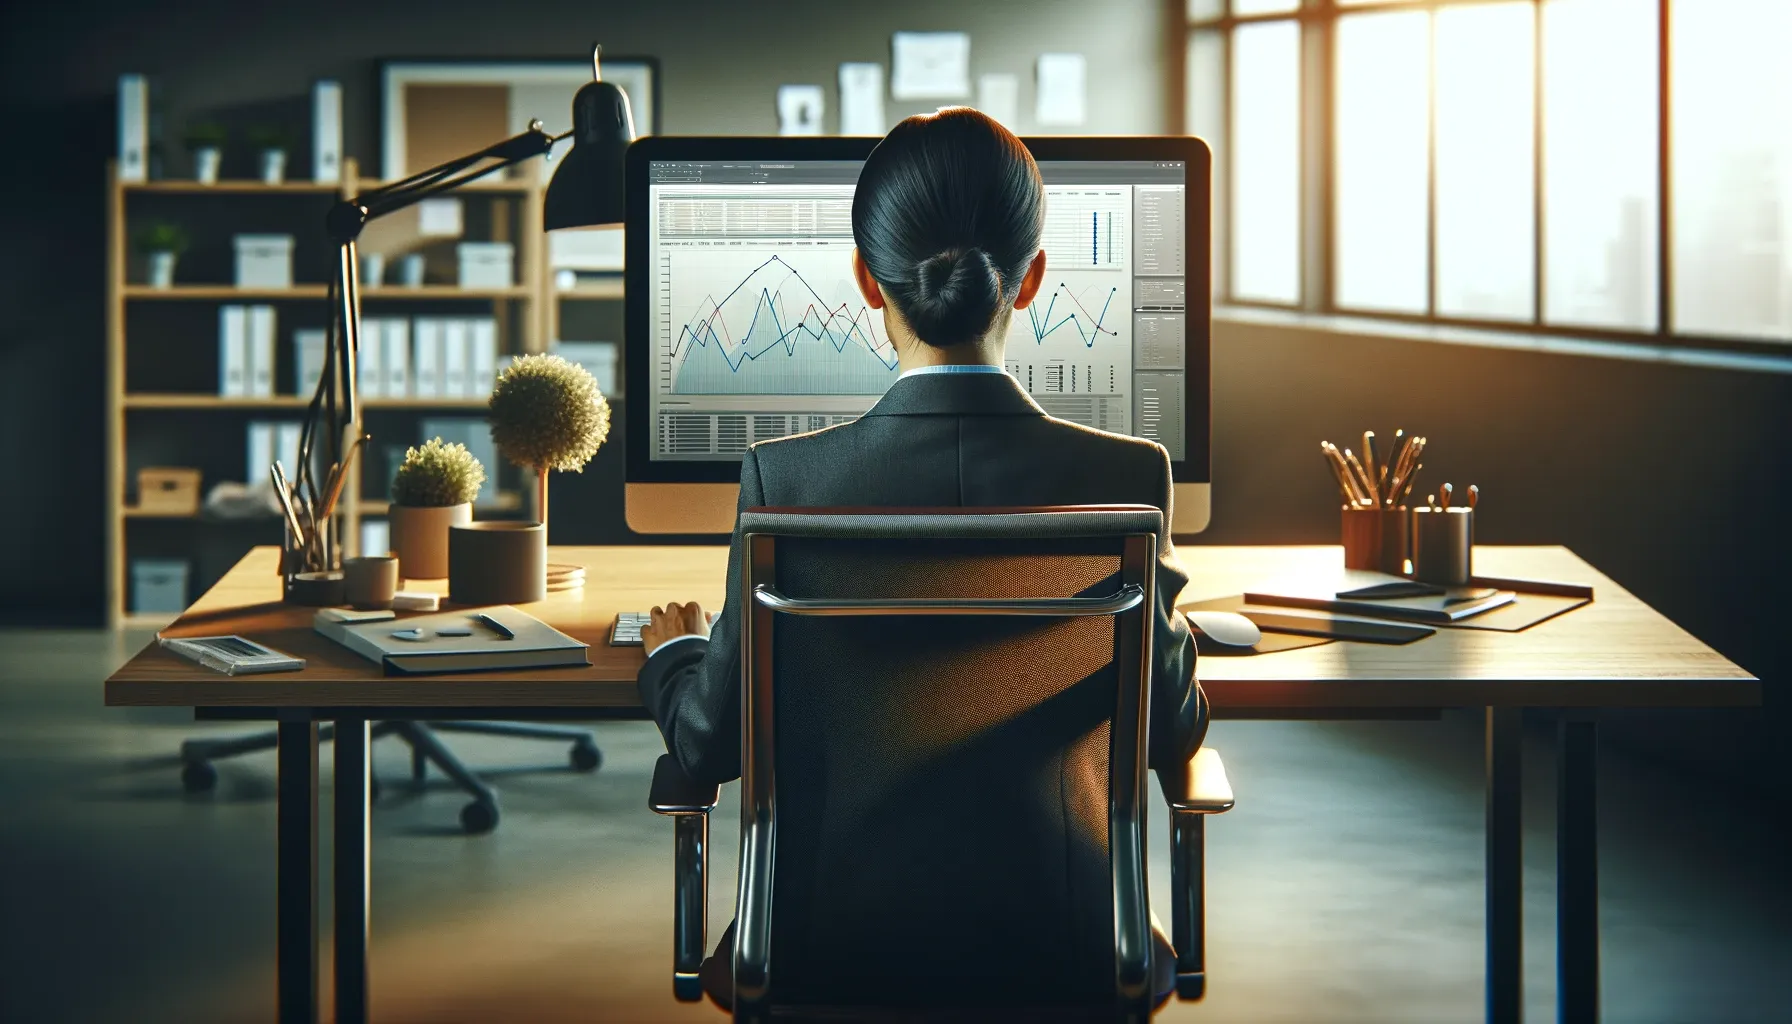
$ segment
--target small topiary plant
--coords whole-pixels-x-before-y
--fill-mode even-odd
[[[188,126],[183,139],[189,150],[196,150],[204,148],[223,148],[229,134],[223,125],[214,121],[202,121]]]
[[[489,400],[489,415],[494,443],[508,459],[538,474],[538,509],[542,522],[546,522],[547,474],[551,470],[580,472],[607,438],[610,422],[610,407],[589,371],[557,355],[527,355],[518,358],[499,376]]]
[[[283,127],[276,125],[256,125],[249,129],[246,137],[251,148],[256,151],[275,150],[286,150],[290,148],[291,134]]]
[[[168,252],[178,254],[187,250],[189,238],[185,230],[178,225],[165,222],[158,222],[147,225],[134,236],[134,244],[138,251],[144,253]]]
[[[408,448],[403,462],[395,474],[391,490],[392,502],[407,507],[439,507],[465,504],[475,500],[486,477],[483,467],[464,445],[446,443],[439,436],[418,447]]]

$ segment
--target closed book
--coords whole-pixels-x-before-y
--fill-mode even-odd
[[[384,397],[386,380],[383,365],[384,343],[383,331],[384,319],[363,317],[361,321],[356,355],[357,365],[357,385],[361,397]]]
[[[409,395],[411,386],[409,369],[411,350],[411,322],[404,317],[386,318],[382,323],[383,352],[381,356],[386,378],[382,393],[388,398],[400,398]]]
[[[1447,625],[1468,619],[1515,601],[1515,593],[1487,588],[1461,587],[1423,588],[1433,592],[1402,596],[1415,588],[1411,580],[1368,570],[1337,569],[1327,573],[1275,581],[1247,591],[1243,598],[1251,604],[1299,608],[1363,617],[1402,620]],[[1376,593],[1387,593],[1395,596],[1375,597]]]
[[[295,394],[300,397],[310,397],[314,395],[322,376],[327,352],[327,332],[321,329],[306,329],[294,331]]]
[[[247,425],[247,456],[245,481],[252,486],[270,479],[270,468],[276,456],[275,445],[275,424],[256,421]]]
[[[313,84],[313,180],[320,183],[337,183],[341,178],[342,128],[342,98],[341,83],[331,80],[319,80]]]
[[[141,182],[148,179],[149,163],[149,85],[145,76],[140,74],[120,75],[118,86],[118,179],[125,182]]]
[[[275,456],[279,461],[289,480],[296,482],[299,477],[300,451],[302,432],[302,424],[295,422],[283,422],[276,425],[275,444]],[[267,474],[264,466],[263,475]]]
[[[249,367],[248,318],[246,307],[238,305],[222,305],[219,310],[219,395],[227,397],[245,397],[248,393]]]
[[[412,394],[418,397],[434,398],[442,396],[441,372],[443,321],[437,318],[417,317],[414,324],[412,371]]]
[[[254,397],[271,397],[274,393],[274,360],[276,325],[274,308],[269,305],[255,305],[247,308],[248,395]]]
[[[314,631],[381,666],[386,674],[394,675],[579,666],[589,665],[587,646],[526,613],[505,604],[470,612],[466,610],[393,618],[369,618],[368,613],[326,608],[314,614]]]
[[[469,322],[461,317],[445,320],[443,331],[443,354],[442,361],[441,394],[448,397],[463,397],[469,394]]]
[[[497,353],[496,319],[486,317],[470,321],[470,375],[468,396],[480,399],[488,398],[495,385]]]

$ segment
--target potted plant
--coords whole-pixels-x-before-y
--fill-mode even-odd
[[[215,122],[205,121],[190,126],[185,135],[185,143],[193,155],[195,172],[195,180],[203,184],[214,184],[218,179],[222,150],[227,134],[223,126]]]
[[[282,127],[270,125],[260,125],[249,130],[248,139],[253,150],[258,153],[261,179],[265,184],[276,185],[283,182],[290,140],[289,134]]]
[[[147,262],[147,282],[151,287],[164,289],[172,287],[176,262],[180,254],[186,250],[189,241],[185,230],[175,224],[164,222],[157,222],[145,226],[136,236],[135,243],[137,250],[145,255]]]
[[[608,436],[611,409],[593,377],[585,368],[556,355],[527,355],[518,358],[498,377],[488,403],[493,440],[499,451],[513,462],[537,474],[537,510],[542,525],[547,524],[547,477],[550,470],[581,472]]]
[[[472,522],[472,505],[485,479],[485,470],[464,445],[444,443],[438,436],[419,447],[409,448],[392,482],[389,524],[391,552],[399,558],[401,576],[410,579],[437,579],[449,576],[448,538],[451,525]]]

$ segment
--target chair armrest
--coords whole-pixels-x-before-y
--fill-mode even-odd
[[[1211,814],[1222,813],[1233,808],[1235,801],[1219,752],[1204,746],[1185,764],[1176,768],[1158,770],[1158,776],[1165,798],[1173,813]]]
[[[670,754],[657,758],[651,783],[648,803],[651,810],[662,815],[705,814],[713,810],[719,799],[719,787],[714,784],[700,784],[690,779]]]

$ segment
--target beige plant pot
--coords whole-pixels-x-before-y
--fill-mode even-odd
[[[391,553],[399,558],[401,577],[408,579],[440,579],[449,576],[449,530],[453,526],[472,522],[472,503],[463,503],[458,505],[415,507],[393,504],[388,512]],[[375,551],[362,554],[380,554]]]
[[[546,596],[547,547],[545,525],[538,523],[503,521],[458,524],[449,530],[449,600],[458,604],[474,605],[519,604],[543,600]]]

